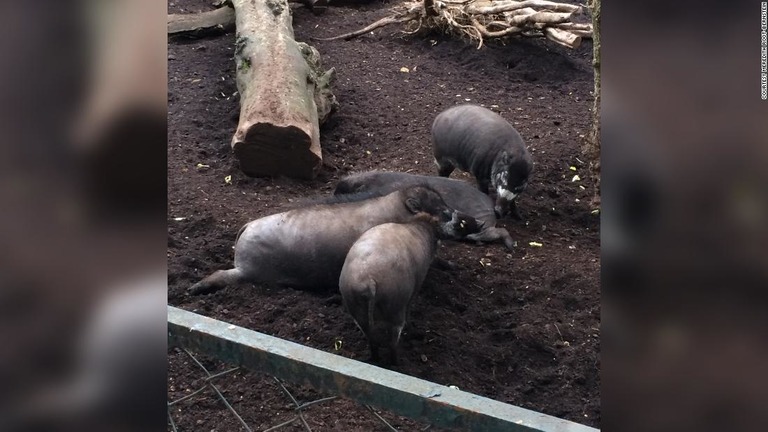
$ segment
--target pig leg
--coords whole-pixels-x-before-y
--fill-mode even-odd
[[[455,166],[449,161],[444,159],[440,161],[435,158],[435,163],[438,168],[438,175],[442,177],[449,177],[451,173],[455,170]]]
[[[342,302],[345,309],[352,315],[353,321],[368,340],[371,340],[369,321],[369,314],[368,307],[369,301],[368,297],[358,296],[352,297],[342,297]]]
[[[371,332],[373,329],[369,326],[366,313],[365,319],[358,320],[358,319],[353,317],[353,320],[357,326],[365,336],[368,343],[371,355],[369,361],[374,363],[378,363],[380,358],[379,352],[379,348],[377,342],[374,338],[374,336]]]
[[[430,266],[431,267],[440,270],[453,270],[458,266],[454,263],[448,260],[435,256]]]
[[[369,346],[371,354],[370,362],[378,364],[380,361],[379,347],[373,341],[369,341]]]
[[[235,268],[234,269],[224,270],[219,270],[195,284],[188,289],[188,293],[194,295],[210,293],[217,291],[228,285],[234,284],[243,280],[243,274],[239,269]]]
[[[379,351],[379,347],[376,340],[374,339],[374,335],[369,332],[369,327],[366,321],[359,322],[355,319],[355,323],[365,336],[368,342],[369,347],[371,355],[370,361],[374,363],[378,363],[380,358]]]
[[[343,295],[342,300],[344,307],[352,316],[354,322],[364,335],[368,341],[371,354],[370,362],[378,363],[379,357],[378,343],[373,333],[374,329],[374,314],[376,285],[375,281],[370,280],[364,283],[363,287],[355,290],[353,295]]]
[[[398,352],[397,350],[400,337],[405,324],[404,321],[401,325],[394,326],[390,328],[391,335],[390,333],[389,349],[390,347],[389,364],[394,366],[398,364],[398,360],[397,356]]]
[[[476,241],[489,242],[502,241],[508,250],[514,250],[515,243],[506,229],[497,227],[492,227],[484,230],[479,233],[473,234],[466,236],[467,239]]]

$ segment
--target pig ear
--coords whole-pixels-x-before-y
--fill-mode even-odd
[[[405,204],[408,209],[411,213],[417,213],[422,210],[421,209],[421,205],[419,200],[415,198],[407,198],[405,202]]]

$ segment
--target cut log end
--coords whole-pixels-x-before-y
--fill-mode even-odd
[[[312,139],[302,130],[294,126],[281,127],[268,123],[259,123],[251,126],[245,134],[238,133],[233,139],[232,147],[236,157],[239,161],[241,169],[245,174],[253,177],[270,176],[283,176],[302,179],[314,179],[321,166],[322,160],[319,153],[319,146],[313,146]]]

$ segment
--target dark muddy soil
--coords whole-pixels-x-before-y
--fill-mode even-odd
[[[168,226],[169,304],[340,355],[363,360],[369,358],[365,339],[342,309],[339,297],[241,284],[207,296],[189,297],[184,290],[214,270],[231,267],[236,231],[247,221],[283,210],[305,199],[330,193],[340,177],[352,171],[383,169],[434,175],[429,130],[437,113],[455,104],[469,102],[489,106],[514,124],[530,147],[536,169],[519,205],[526,222],[501,221],[519,245],[511,254],[500,245],[443,244],[439,254],[459,265],[454,271],[431,270],[412,308],[411,320],[403,335],[398,371],[541,412],[593,426],[600,426],[600,355],[599,218],[589,206],[592,188],[580,151],[589,123],[592,98],[591,42],[586,40],[578,50],[568,50],[543,39],[488,43],[482,48],[438,34],[404,38],[393,26],[351,41],[313,42],[323,56],[324,66],[338,69],[335,91],[342,108],[320,131],[325,165],[315,181],[245,177],[239,170],[229,145],[239,114],[233,63],[234,34],[169,42]],[[217,382],[246,422],[259,431],[290,418],[292,405],[272,379],[254,372],[239,371]],[[389,5],[376,2],[360,7],[332,7],[318,17],[299,6],[293,11],[296,40],[330,36],[357,29],[384,16]],[[240,431],[239,424],[212,392],[207,392],[173,407],[173,417],[181,431]],[[384,429],[366,409],[348,401],[335,401],[308,409],[307,420],[314,430],[367,431]],[[176,400],[201,386],[203,374],[184,352],[169,350],[169,400]],[[208,10],[211,1],[171,1],[168,11],[176,13]],[[385,413],[381,414],[401,430],[417,430],[425,426]],[[302,402],[321,397],[311,390],[289,387]],[[204,364],[219,372],[228,366],[204,358]],[[299,422],[285,430],[301,430]]]

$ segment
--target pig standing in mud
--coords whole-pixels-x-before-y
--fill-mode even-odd
[[[383,194],[387,194],[404,187],[423,184],[433,189],[438,193],[448,206],[472,217],[480,223],[479,232],[467,235],[465,239],[473,241],[489,242],[502,241],[509,250],[514,249],[514,242],[506,229],[495,226],[497,220],[494,210],[494,203],[491,198],[466,182],[459,180],[433,176],[427,176],[396,172],[371,171],[349,175],[341,179],[335,188],[334,195],[367,192],[377,192]]]
[[[495,213],[501,218],[508,213],[517,219],[521,219],[514,200],[524,190],[533,167],[533,162],[522,138],[512,125],[497,114],[485,108],[474,105],[460,105],[445,110],[436,117],[432,126],[432,134],[435,160],[440,176],[447,177],[457,168],[470,173],[477,179],[479,190],[486,194],[492,190],[496,195]]]
[[[373,361],[379,362],[379,347],[386,345],[389,349],[389,362],[394,366],[397,362],[397,344],[407,319],[410,302],[422,284],[435,254],[437,246],[436,226],[438,221],[427,213],[419,213],[410,224],[391,223],[379,225],[365,232],[352,246],[342,268],[339,285],[345,308],[368,339]]]
[[[234,268],[215,272],[188,289],[191,294],[211,292],[230,284],[247,281],[275,286],[307,290],[336,289],[343,264],[350,247],[368,229],[383,223],[412,221],[418,214],[426,213],[439,219],[439,232],[448,237],[458,238],[478,230],[478,224],[474,219],[449,208],[435,191],[427,187],[414,186],[385,195],[367,193],[331,198],[330,202],[292,210],[251,221],[240,229],[235,246]]]

